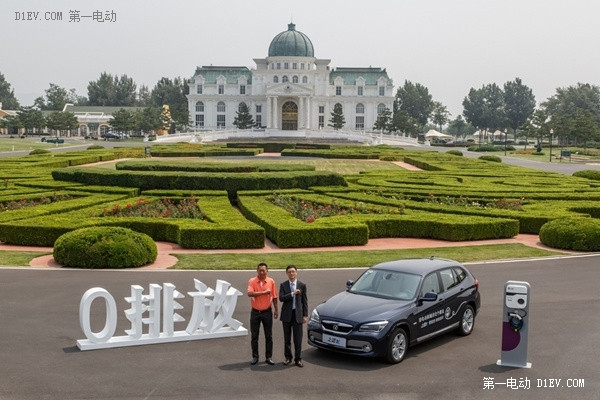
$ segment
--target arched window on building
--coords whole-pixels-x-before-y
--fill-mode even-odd
[[[289,81],[288,76],[283,76],[282,78],[282,82],[284,83]]]
[[[204,103],[200,101],[197,101],[195,107],[196,112],[204,112]]]
[[[224,102],[221,101],[217,103],[217,128],[225,128],[226,118],[225,111],[226,113],[226,106]]]
[[[303,76],[302,78],[302,82],[303,84],[307,84],[308,82],[308,78],[307,76]]]
[[[377,108],[377,112],[378,114],[382,114],[385,110],[386,108],[385,104],[381,103],[380,103]]]
[[[358,130],[364,130],[364,104],[360,103],[356,105],[356,110],[355,129]]]
[[[273,83],[278,83],[279,81],[278,76],[274,76],[273,79]]]
[[[245,103],[243,102],[241,102],[238,107],[238,112],[242,112],[244,107],[247,107]]]
[[[299,82],[298,77],[299,76],[293,76],[292,81],[292,83],[297,83]]]

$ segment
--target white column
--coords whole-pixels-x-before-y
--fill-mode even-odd
[[[311,106],[310,97],[307,96],[305,99],[305,116],[306,120],[305,125],[305,129],[310,129],[311,113],[310,114]]]
[[[275,129],[279,129],[278,124],[278,99],[277,97],[273,97],[272,117],[273,119],[273,128]]]

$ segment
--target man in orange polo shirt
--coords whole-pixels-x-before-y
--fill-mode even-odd
[[[267,276],[268,272],[268,266],[264,262],[257,265],[257,276],[252,278],[248,282],[247,294],[250,298],[252,307],[250,319],[251,340],[252,356],[251,365],[255,365],[259,359],[259,350],[258,341],[260,329],[260,325],[262,322],[265,335],[266,357],[266,363],[270,365],[275,365],[272,359],[273,345],[272,330],[273,322],[273,318],[278,319],[278,298],[276,286],[274,280]]]

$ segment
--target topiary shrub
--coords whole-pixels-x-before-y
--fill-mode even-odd
[[[54,245],[54,257],[55,261],[65,267],[76,268],[87,268],[91,269],[106,268],[112,269],[138,267],[155,261],[157,256],[157,249],[156,245],[150,236],[126,228],[116,227],[92,227],[75,230],[64,234],[57,239]]]
[[[52,153],[50,152],[52,151],[45,149],[34,149],[28,154],[31,155],[39,155],[44,154],[44,155]]]
[[[492,155],[483,155],[485,156],[480,156],[479,159],[482,160],[488,161],[501,163],[502,161],[500,157]]]
[[[463,153],[459,150],[450,150],[446,152],[446,154],[458,156],[463,156]]]
[[[579,251],[600,251],[600,220],[583,217],[571,217],[569,218],[563,218],[554,220],[547,223],[542,226],[539,233],[540,241],[545,245],[555,248]]]
[[[91,145],[86,149],[88,150],[92,150],[105,149],[105,147],[101,145]]]
[[[600,180],[600,171],[596,170],[583,170],[573,173],[573,176],[585,178],[593,180]]]

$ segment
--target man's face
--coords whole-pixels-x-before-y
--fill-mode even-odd
[[[290,281],[294,281],[296,279],[297,275],[297,270],[294,268],[289,268],[286,272],[287,275]]]
[[[264,280],[267,276],[267,273],[268,271],[266,266],[260,266],[259,268],[258,266],[257,273],[258,277],[260,280]]]

